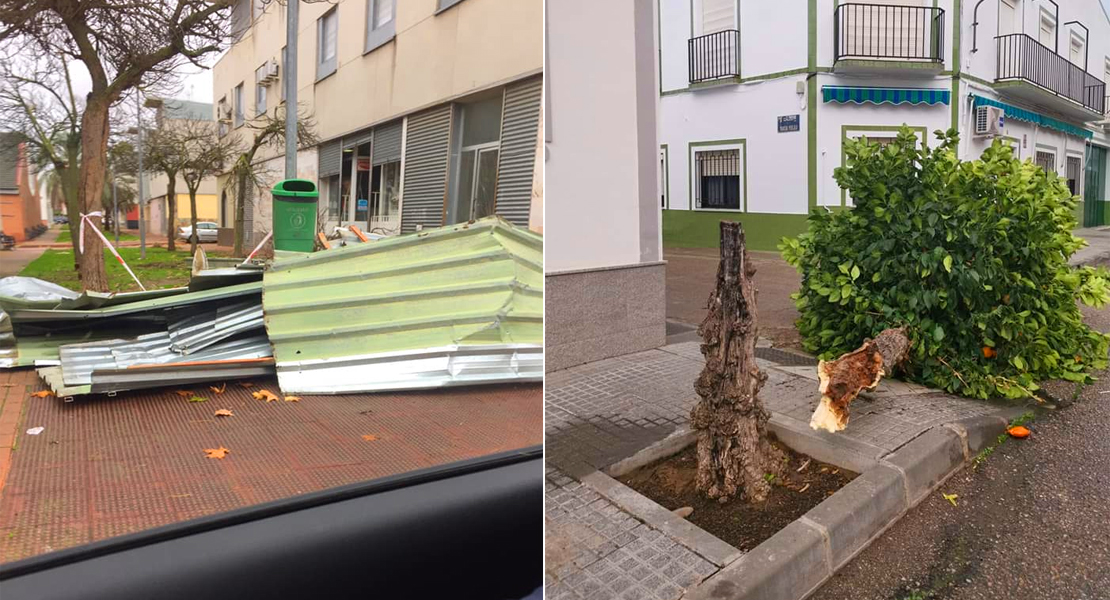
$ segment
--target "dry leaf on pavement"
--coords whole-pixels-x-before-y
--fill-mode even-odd
[[[232,411],[228,409],[219,409],[214,412],[214,416],[234,416]]]
[[[288,402],[298,402],[302,399],[301,398],[297,396],[285,396],[285,401]]]
[[[253,392],[252,395],[255,399],[264,400],[268,403],[270,402],[277,401],[279,398],[274,394],[268,390],[262,389],[257,392]]]
[[[209,400],[205,397],[195,396],[191,396],[188,401],[196,403],[203,402]]]
[[[239,385],[244,388],[248,388],[253,387],[254,384],[251,382],[239,382]]]
[[[193,395],[193,392],[185,390],[176,390],[175,393],[180,396],[183,397],[189,397]]]
[[[207,458],[211,458],[222,459],[230,452],[230,450],[222,446],[215,449],[204,449]]]
[[[35,392],[31,394],[34,397],[44,398],[47,397],[56,396],[53,392],[49,390],[43,390],[41,391]]]
[[[361,436],[363,440],[368,441],[374,441],[378,439],[376,435],[368,434],[366,435]]]
[[[209,386],[209,389],[215,394],[221,394],[225,392],[227,384],[225,382],[223,385],[218,387],[216,386]]]
[[[954,507],[957,506],[956,500],[959,496],[956,494],[946,494],[942,492],[942,496],[951,503]]]

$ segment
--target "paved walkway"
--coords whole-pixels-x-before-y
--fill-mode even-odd
[[[1110,258],[1110,226],[1077,229],[1074,233],[1088,241],[1089,246],[1078,251],[1071,259],[1071,264],[1076,265],[1093,263]]]
[[[657,349],[596,362],[547,375],[545,398],[546,461],[547,597],[553,600],[568,598],[624,599],[641,598],[679,598],[684,590],[714,573],[718,566],[640,521],[580,482],[582,476],[629,456],[687,424],[689,410],[697,399],[692,384],[703,365],[698,342],[683,342]],[[996,406],[954,397],[911,384],[887,380],[869,400],[859,399],[853,404],[850,425],[844,433],[823,434],[858,448],[872,449],[879,454],[892,451],[933,426],[958,419],[996,412]],[[796,427],[806,427],[818,400],[814,359],[771,348],[758,348],[759,364],[769,378],[760,396],[775,418]]]
[[[53,244],[62,231],[59,227],[55,226],[39,237],[19,245],[15,249],[8,251],[0,251],[0,277],[16,275],[31,262],[40,256],[49,245]]]
[[[262,388],[278,392],[275,379],[256,380],[250,389],[231,381],[219,396],[201,384],[184,389],[208,400],[194,403],[170,390],[124,393],[66,403],[58,399],[31,397],[30,393],[43,388],[33,370],[0,371],[0,473],[7,470],[2,458],[10,454],[10,470],[0,488],[0,563],[191,518],[314,491],[541,443],[541,386],[536,384],[473,387],[421,392],[301,397],[300,402],[266,402],[252,398],[249,393]],[[230,451],[224,459],[206,458],[204,450],[223,446]],[[214,417],[215,410],[229,408],[235,416]],[[39,435],[27,435],[27,429],[44,427]]]

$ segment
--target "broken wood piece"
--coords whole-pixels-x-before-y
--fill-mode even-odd
[[[330,244],[323,232],[317,232],[317,239],[322,249],[327,250],[331,249]]]
[[[353,233],[359,238],[361,242],[368,242],[369,238],[355,225],[349,225],[349,230]]]
[[[849,403],[864,390],[875,390],[883,376],[890,374],[896,366],[907,358],[911,344],[904,327],[884,330],[873,340],[868,340],[858,349],[831,361],[821,361],[818,366],[819,390],[822,394],[821,400],[811,419],[810,426],[814,429],[835,432],[844,430],[849,420]]]

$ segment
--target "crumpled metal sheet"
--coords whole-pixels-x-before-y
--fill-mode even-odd
[[[277,363],[279,385],[284,393],[340,394],[345,393],[434,388],[509,382],[531,382],[543,380],[543,347],[519,344],[499,346],[452,346],[331,359],[281,362]]]
[[[175,352],[186,355],[194,353],[230,337],[246,331],[263,328],[263,309],[260,301],[254,299],[227,305],[221,305],[197,313],[172,316],[168,326],[171,348]]]
[[[372,241],[275,261],[263,278],[263,303],[267,333],[274,348],[280,386],[288,393],[329,393],[431,388],[453,385],[540,380],[542,376],[543,314],[543,238],[494,216],[474,222]]]
[[[251,282],[200,291],[182,293],[181,289],[170,290],[177,292],[171,295],[156,296],[124,303],[110,303],[101,307],[87,310],[32,308],[14,308],[9,311],[15,323],[47,322],[51,323],[106,319],[144,313],[152,313],[166,309],[183,307],[211,301],[218,301],[260,294],[262,287],[262,282]]]
[[[142,366],[212,361],[268,358],[272,356],[272,349],[265,335],[256,335],[244,338],[224,341],[187,356],[171,350],[171,339],[168,331],[140,336],[132,340],[115,340],[68,345],[60,347],[60,357],[64,384],[68,386],[90,385],[97,383],[96,374],[131,369]],[[143,372],[155,382],[159,381],[158,375],[151,371]]]
[[[167,386],[178,386],[206,382],[272,376],[275,372],[273,359],[266,357],[256,358],[227,358],[194,362],[177,362],[106,371],[95,371],[91,374],[93,383],[89,387],[90,393],[107,393]]]

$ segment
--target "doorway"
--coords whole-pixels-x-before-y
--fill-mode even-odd
[[[1084,189],[1084,211],[1082,225],[1086,227],[1091,227],[1110,224],[1110,215],[1107,210],[1110,205],[1105,196],[1106,184],[1106,174],[1107,148],[1092,145],[1087,147]]]

